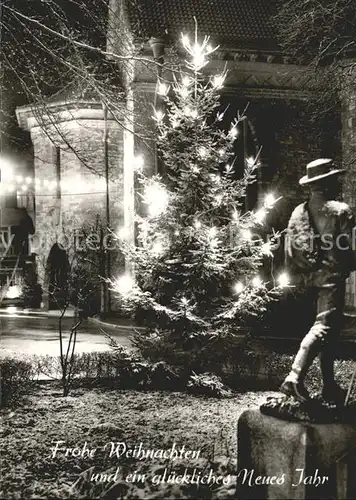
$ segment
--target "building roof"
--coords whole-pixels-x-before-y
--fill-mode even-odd
[[[168,35],[170,39],[177,40],[182,32],[194,34],[195,27],[194,17],[196,17],[199,36],[209,35],[213,44],[217,44],[224,48],[247,49],[277,49],[276,33],[273,24],[273,18],[276,13],[278,0],[130,0],[127,4],[129,19],[137,35],[145,39],[164,35]]]

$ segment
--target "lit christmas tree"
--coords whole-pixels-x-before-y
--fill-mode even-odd
[[[163,175],[145,176],[143,158],[137,158],[136,172],[143,202],[147,208],[145,216],[137,216],[139,230],[137,247],[133,248],[126,244],[123,238],[119,238],[126,257],[132,264],[133,273],[121,276],[113,284],[113,289],[119,294],[126,309],[134,312],[147,327],[146,335],[137,335],[136,341],[147,354],[158,352],[185,352],[208,345],[211,339],[226,339],[258,321],[266,309],[267,302],[289,283],[285,273],[278,277],[277,285],[264,282],[260,274],[262,261],[271,256],[271,243],[258,236],[267,214],[276,201],[272,194],[267,195],[263,206],[253,212],[244,210],[247,187],[254,181],[259,157],[247,159],[243,176],[238,179],[234,166],[233,146],[238,137],[238,124],[246,117],[238,115],[227,132],[220,126],[225,114],[220,111],[219,92],[223,86],[226,74],[206,79],[201,72],[212,50],[206,37],[202,44],[192,43],[183,35],[182,43],[189,55],[186,72],[169,87],[162,81],[158,87],[165,109],[156,109],[154,115],[157,127],[157,145],[164,171]]]

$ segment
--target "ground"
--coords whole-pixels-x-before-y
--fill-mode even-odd
[[[1,348],[6,350],[18,352],[54,355],[58,355],[58,317],[51,317],[31,315],[24,316],[19,314],[11,315],[4,312],[0,312],[0,326]],[[86,319],[79,327],[76,348],[76,352],[104,351],[109,349],[107,339],[105,338],[104,331],[109,333],[122,345],[130,345],[129,335],[132,331],[130,326],[119,328],[111,327],[107,324],[103,325]],[[76,319],[69,317],[64,319],[65,338],[67,338],[72,324]]]
[[[236,467],[236,429],[238,416],[247,408],[257,406],[273,393],[261,392],[238,393],[233,398],[221,400],[178,393],[91,389],[75,389],[70,397],[60,397],[60,390],[50,383],[40,385],[26,403],[14,410],[3,410],[1,417],[1,443],[2,471],[0,497],[9,499],[24,498],[131,498],[225,498],[234,494]],[[128,448],[141,444],[145,450],[168,450],[174,443],[180,447],[184,444],[187,450],[200,450],[199,460],[187,460],[165,461],[157,457],[143,460],[113,456],[109,458],[110,442],[125,442]],[[228,484],[224,486],[206,486],[161,484],[155,487],[152,483],[154,475],[163,474],[165,468],[183,473],[185,468],[190,475],[195,467],[196,474],[200,474],[224,475]],[[51,458],[51,450],[56,440],[63,440],[62,446],[67,448],[82,447],[86,441],[88,449],[97,448],[93,458],[65,456],[61,450],[55,458]],[[91,479],[91,474],[106,472],[116,473],[119,466],[117,480],[98,483]],[[144,481],[126,481],[128,474],[136,472],[146,474]],[[102,447],[109,442],[106,451]]]

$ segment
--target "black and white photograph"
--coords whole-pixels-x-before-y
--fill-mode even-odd
[[[0,0],[0,497],[6,499],[69,499],[356,500],[356,0]]]

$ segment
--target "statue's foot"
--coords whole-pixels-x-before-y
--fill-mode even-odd
[[[332,402],[341,405],[343,405],[345,401],[346,397],[347,391],[343,389],[338,385],[335,382],[335,384],[328,386],[324,386],[324,387],[321,394],[323,399],[328,402]]]
[[[280,387],[280,392],[290,397],[292,397],[297,401],[304,403],[310,401],[311,398],[310,398],[309,394],[305,388],[301,383],[299,383],[288,381],[284,381],[282,385]]]

